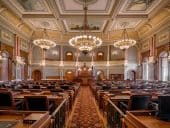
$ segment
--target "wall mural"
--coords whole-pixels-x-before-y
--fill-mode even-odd
[[[71,24],[70,29],[73,30],[84,30],[84,25],[76,24]],[[86,29],[89,30],[100,30],[100,27],[97,25],[91,24],[89,25],[88,25]]]
[[[32,25],[33,24],[36,28],[43,28],[55,30],[60,28],[59,27],[56,21],[54,20],[56,19],[42,18],[35,18],[33,19],[29,19],[29,23],[30,21]]]
[[[152,4],[155,0],[131,0],[130,4],[128,5],[126,10],[129,11],[146,11]]]
[[[46,9],[43,4],[41,0],[17,0],[17,1],[22,7],[25,11],[46,11]]]
[[[74,19],[70,20],[72,21],[66,21],[65,19],[64,23],[66,26],[68,30],[73,31],[77,31],[84,30],[84,28],[83,19],[82,19],[78,21]],[[94,19],[90,19],[92,20],[88,21],[88,25],[86,29],[92,31],[98,31],[102,30],[104,25],[105,25],[106,22],[104,21],[105,22],[101,21],[95,21]]]
[[[110,46],[110,59],[111,61],[116,60],[123,60],[125,58],[124,53],[124,51],[119,49],[120,48],[115,48],[114,46]]]

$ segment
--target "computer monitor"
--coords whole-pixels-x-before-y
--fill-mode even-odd
[[[164,96],[159,96],[158,99],[159,110],[159,114],[158,115],[160,119],[166,121],[170,121],[170,95],[162,95]]]

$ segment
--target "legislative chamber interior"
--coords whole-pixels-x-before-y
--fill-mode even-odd
[[[0,0],[0,128],[170,128],[170,0]]]

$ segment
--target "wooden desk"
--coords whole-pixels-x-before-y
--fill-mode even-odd
[[[130,95],[118,95],[110,97],[110,100],[113,102],[126,101],[130,100]],[[158,99],[158,96],[152,96],[152,100],[155,101]]]
[[[39,112],[23,111],[12,111],[12,110],[10,111],[0,110],[0,123],[3,123],[4,126],[4,123],[8,125],[8,128],[13,128],[13,127],[16,128],[40,128],[44,127],[46,128],[50,128],[51,122],[51,118],[48,112]],[[29,116],[31,115],[32,113],[31,119],[35,120],[35,122],[29,123],[30,122],[24,123],[24,119]],[[14,125],[11,125],[10,121],[11,122],[15,123],[14,124]],[[13,126],[11,127],[9,127],[9,125]]]
[[[24,99],[24,96],[47,96],[47,98],[51,101],[55,103],[55,107],[57,107],[64,99],[65,98],[67,97],[65,96],[61,96],[50,94],[52,93],[46,94],[42,92],[38,93],[33,93],[29,92],[31,93],[19,93],[14,95],[14,99],[17,99],[15,100],[20,99]]]
[[[166,122],[161,120],[160,121],[158,117],[154,116],[151,115],[151,111],[127,111],[127,115],[124,120],[124,128],[170,128],[170,122]]]

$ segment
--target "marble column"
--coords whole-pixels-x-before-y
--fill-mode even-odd
[[[22,64],[18,63],[17,59],[19,59],[20,55],[20,39],[17,34],[16,36],[15,34],[15,43],[14,54],[15,66],[14,64],[15,68],[15,77],[14,75],[15,78],[13,79],[17,80],[21,80],[21,65]]]
[[[107,48],[107,62],[106,67],[107,73],[106,71],[107,75],[106,73],[106,78],[109,79],[110,69],[110,62],[109,64],[110,56],[110,45],[108,45]]]
[[[42,51],[42,63],[41,61],[42,71],[43,75],[41,76],[43,76],[42,79],[46,79],[46,68],[47,64],[46,66],[45,55],[46,53],[44,52],[46,52],[43,48]]]
[[[3,81],[7,81],[8,79],[8,58],[3,58],[3,60],[1,62],[1,68],[2,66],[1,73],[1,80]]]
[[[170,60],[168,60],[168,81],[170,81]]]
[[[61,54],[60,59],[60,66],[59,64],[60,72],[60,79],[63,80],[64,73],[63,66],[64,66],[63,61],[63,45],[61,45],[60,50],[60,56]]]
[[[155,35],[151,37],[150,44],[150,55],[148,65],[148,80],[154,80],[155,76],[154,78],[155,74],[155,47],[156,35]]]
[[[154,80],[154,63],[153,62],[149,62],[148,65],[148,80]]]

